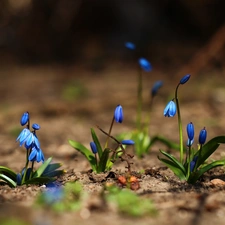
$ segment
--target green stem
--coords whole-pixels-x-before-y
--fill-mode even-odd
[[[188,146],[188,163],[187,161],[188,169],[188,179],[190,175],[190,170],[191,156],[191,146]]]
[[[180,136],[180,161],[183,165],[183,137],[182,128],[182,124],[180,110],[178,96],[178,88],[180,84],[181,83],[179,83],[176,88],[175,93],[175,99],[177,108],[178,120],[179,138]]]
[[[137,97],[137,118],[136,125],[138,130],[140,131],[141,129],[141,121],[142,105],[142,71],[140,70],[138,78],[138,82]]]

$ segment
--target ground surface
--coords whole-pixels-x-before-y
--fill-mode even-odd
[[[95,73],[73,66],[21,66],[3,67],[0,72],[0,105],[1,109],[0,118],[0,141],[1,151],[0,164],[11,168],[19,172],[24,163],[24,149],[19,147],[15,140],[15,132],[21,129],[19,123],[20,117],[24,111],[29,111],[31,116],[31,123],[39,123],[41,127],[38,136],[46,158],[53,156],[55,162],[63,162],[63,168],[69,172],[61,178],[61,182],[78,180],[83,184],[83,188],[90,194],[90,199],[98,199],[98,195],[105,183],[91,180],[86,172],[91,168],[81,154],[68,145],[68,139],[79,141],[88,147],[91,139],[90,128],[99,125],[103,130],[108,130],[115,106],[120,103],[123,107],[125,118],[123,124],[116,124],[113,130],[113,135],[135,129],[136,89],[136,74],[135,69],[121,65],[109,68],[99,73]],[[155,217],[147,216],[136,219],[119,214],[110,208],[103,208],[97,202],[94,210],[87,206],[88,213],[76,212],[69,212],[58,215],[51,211],[33,207],[34,200],[37,195],[44,187],[31,186],[12,189],[1,183],[0,188],[0,220],[10,217],[20,219],[32,224],[118,224],[181,224],[224,224],[225,208],[225,185],[212,185],[211,180],[217,178],[225,181],[224,168],[219,168],[205,175],[203,179],[195,185],[189,185],[184,182],[180,182],[175,176],[158,161],[159,149],[165,147],[159,143],[154,146],[149,154],[142,159],[133,158],[132,171],[148,171],[139,178],[141,188],[136,192],[145,199],[152,199],[158,212]],[[193,75],[188,83],[179,89],[180,96],[182,117],[184,126],[191,121],[195,124],[196,133],[205,126],[208,131],[208,140],[216,135],[223,135],[225,131],[225,88],[224,71],[206,73],[202,75]],[[178,80],[170,74],[165,74],[156,70],[144,76],[144,117],[148,116],[149,89],[155,80],[164,80],[164,86],[155,100],[151,118],[150,135],[159,134],[178,142],[177,118],[163,118],[163,110],[167,101],[173,97],[174,89]],[[113,170],[116,174],[125,173],[125,162],[119,162],[114,165]],[[213,155],[212,159],[224,158],[225,146],[221,146],[219,150]],[[71,98],[74,94],[71,90],[71,85],[76,90],[75,97]],[[97,131],[103,141],[105,137],[101,132]]]

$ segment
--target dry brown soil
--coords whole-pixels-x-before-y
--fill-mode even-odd
[[[180,224],[209,224],[224,225],[225,209],[225,185],[212,185],[211,179],[217,179],[225,180],[223,167],[216,169],[206,174],[201,181],[194,185],[190,185],[177,179],[170,170],[158,161],[159,148],[166,149],[159,143],[153,146],[150,153],[141,159],[133,158],[132,171],[149,171],[139,178],[141,188],[136,191],[142,198],[152,199],[158,212],[155,217],[148,216],[137,218],[127,217],[110,208],[102,208],[98,201],[99,193],[102,189],[105,182],[91,180],[86,172],[91,168],[82,155],[68,145],[68,139],[76,140],[88,146],[91,139],[90,128],[98,125],[106,131],[109,127],[115,106],[120,103],[124,110],[125,118],[123,124],[116,124],[112,131],[114,135],[135,129],[136,89],[136,73],[134,69],[120,65],[110,67],[99,73],[89,71],[81,67],[71,66],[13,66],[1,67],[0,74],[0,109],[0,142],[1,150],[0,164],[18,171],[24,166],[25,149],[19,147],[15,140],[15,131],[21,129],[19,122],[20,117],[24,111],[29,111],[31,116],[31,123],[38,122],[41,126],[38,136],[46,158],[53,156],[55,162],[62,162],[64,169],[68,171],[59,181],[63,183],[70,181],[79,180],[90,196],[86,203],[85,211],[73,212],[66,212],[62,214],[57,214],[51,211],[34,207],[35,196],[46,187],[34,186],[11,188],[1,183],[0,188],[0,221],[6,218],[15,218],[31,224],[108,224],[169,224],[173,225]],[[196,133],[205,126],[208,131],[208,138],[225,133],[225,88],[224,72],[218,71],[209,72],[202,75],[193,75],[188,83],[181,87],[179,91],[181,104],[181,110],[184,126],[191,121],[195,124]],[[168,100],[172,97],[177,81],[172,75],[163,73],[157,70],[143,76],[144,82],[143,94],[144,98],[144,117],[148,115],[149,89],[155,80],[164,80],[164,86],[154,100],[154,105],[151,116],[150,135],[159,134],[178,142],[177,118],[163,118],[163,110]],[[75,98],[69,100],[65,93],[71,84],[75,85],[79,93]],[[112,169],[117,175],[126,171],[124,162],[117,162]],[[213,155],[212,159],[224,158],[225,146],[220,146],[219,150]],[[102,141],[106,138],[101,132],[97,131]]]

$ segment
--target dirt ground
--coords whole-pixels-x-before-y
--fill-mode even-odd
[[[90,194],[90,199],[98,199],[98,195],[105,183],[91,180],[86,172],[90,169],[88,161],[68,144],[69,139],[79,141],[88,147],[91,140],[90,128],[99,125],[104,131],[108,129],[112,118],[115,106],[121,104],[124,110],[124,123],[114,125],[113,131],[114,135],[135,129],[136,91],[136,69],[129,66],[118,64],[115,66],[111,66],[100,72],[94,72],[87,70],[83,67],[54,65],[50,66],[3,66],[0,71],[0,110],[0,142],[1,150],[0,165],[9,167],[19,172],[24,165],[25,149],[19,147],[15,141],[16,135],[21,128],[19,122],[22,112],[29,111],[31,116],[31,123],[38,123],[41,127],[38,136],[46,158],[53,156],[55,162],[61,162],[64,169],[68,171],[61,179],[63,183],[76,180],[81,182],[85,191]],[[0,188],[0,225],[5,218],[15,218],[31,224],[54,225],[63,224],[118,224],[163,224],[174,225],[182,223],[183,225],[192,224],[199,225],[224,224],[225,208],[225,185],[215,185],[210,181],[217,178],[225,181],[224,168],[218,168],[206,174],[201,181],[194,185],[179,181],[157,158],[159,154],[159,148],[166,150],[162,144],[157,143],[145,157],[141,159],[133,158],[132,170],[137,172],[143,170],[148,171],[139,178],[141,188],[136,191],[141,197],[152,200],[159,213],[154,217],[148,216],[137,218],[129,217],[119,214],[115,210],[102,208],[97,201],[87,203],[88,214],[84,217],[82,212],[66,212],[62,214],[57,214],[49,210],[37,208],[33,205],[37,194],[46,188],[35,186],[11,188],[1,183]],[[225,115],[224,111],[225,103],[225,71],[207,71],[203,74],[193,75],[188,83],[179,89],[182,117],[184,126],[191,121],[195,124],[196,133],[205,126],[208,132],[208,139],[225,133]],[[173,97],[174,89],[178,80],[170,73],[164,73],[156,68],[153,72],[143,74],[144,117],[148,116],[149,90],[155,80],[163,80],[165,84],[154,101],[154,105],[151,116],[150,135],[161,135],[178,142],[177,118],[164,118],[163,110],[168,101]],[[124,162],[119,162],[114,165],[113,170],[117,175],[126,171]],[[224,158],[225,146],[220,146],[219,150],[213,154],[212,159]],[[101,132],[96,130],[104,142],[105,137]],[[96,204],[95,210],[90,209],[89,204]],[[71,91],[71,85],[76,92]]]

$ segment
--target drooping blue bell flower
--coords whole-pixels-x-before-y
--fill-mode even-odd
[[[117,123],[122,123],[123,121],[123,109],[121,105],[118,105],[115,110],[114,113],[114,118]]]
[[[151,94],[153,98],[156,94],[157,94],[158,90],[162,87],[163,83],[162,81],[156,81],[153,85],[152,89],[151,90]]]
[[[180,84],[184,84],[189,80],[191,75],[190,74],[186,74],[188,75],[183,76],[180,81]]]
[[[176,113],[176,105],[172,99],[167,105],[164,110],[164,116],[167,117],[174,117]]]
[[[29,114],[30,113],[27,112],[23,113],[23,114],[20,121],[21,126],[24,126],[26,123],[27,125],[27,123],[29,120]]]
[[[190,163],[190,171],[192,172],[193,171],[197,161],[198,157],[199,156],[195,156],[191,162]]]
[[[134,145],[136,143],[132,140],[123,140],[120,142],[124,145]]]
[[[126,48],[131,50],[135,50],[136,47],[134,43],[130,42],[125,42],[125,46]]]
[[[190,122],[187,126],[187,131],[188,139],[192,141],[194,138],[194,126],[192,122]]]
[[[20,147],[25,143],[28,137],[31,133],[29,129],[25,128],[24,128],[19,135],[16,140],[17,141],[21,142],[20,143]]]
[[[98,150],[96,145],[95,142],[90,142],[90,146],[93,153],[93,154],[97,154]]]
[[[32,149],[31,153],[30,154],[28,159],[30,159],[28,160],[34,162],[34,161],[38,162],[38,163],[42,161],[43,163],[45,159],[44,156],[44,155],[41,149],[36,147],[37,146],[33,146]]]
[[[152,66],[148,60],[144,58],[140,58],[139,60],[139,64],[144,71],[149,72],[152,70]]]
[[[30,133],[27,138],[25,144],[25,148],[28,149],[32,148],[33,146],[37,146],[35,147],[40,148],[40,144],[38,139],[35,133],[31,132]]]
[[[205,143],[207,136],[207,132],[205,128],[204,128],[200,131],[199,136],[199,144],[203,145]]]

